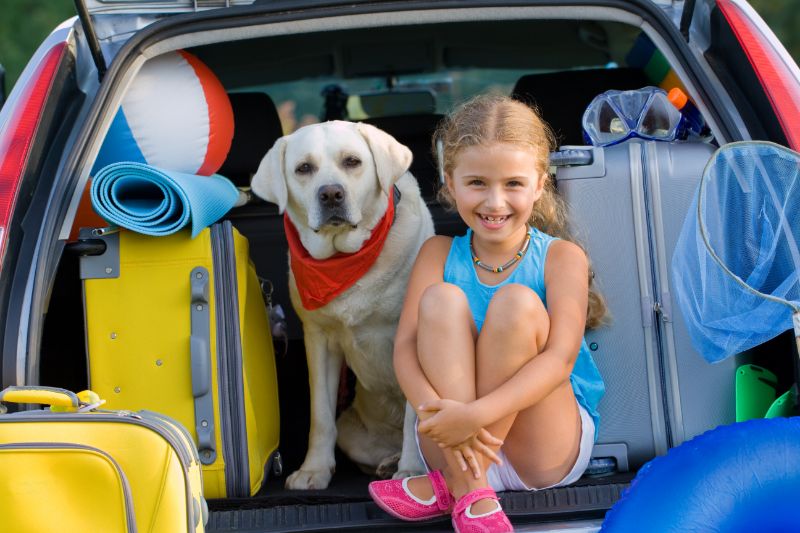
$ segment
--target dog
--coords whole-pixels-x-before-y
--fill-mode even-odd
[[[285,480],[287,489],[326,489],[335,469],[334,449],[336,444],[363,470],[385,475],[392,470],[396,478],[425,473],[415,441],[415,413],[405,400],[392,367],[394,337],[410,271],[422,243],[434,233],[433,222],[415,179],[408,170],[413,159],[410,150],[384,131],[367,124],[342,121],[331,121],[304,127],[277,140],[264,157],[251,183],[253,193],[277,205],[284,217],[289,243],[295,242],[300,251],[290,253],[289,285],[291,301],[303,325],[309,374],[311,411],[308,451],[302,466]],[[338,388],[343,360],[356,376],[355,395],[351,405],[335,420]],[[358,265],[353,272],[338,263],[368,254],[372,266]],[[346,287],[339,286],[339,277],[348,278]]]

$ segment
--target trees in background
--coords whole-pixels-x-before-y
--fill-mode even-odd
[[[800,0],[748,0],[752,7],[757,11],[778,37],[798,64],[800,64]]]
[[[6,88],[9,93],[11,88],[34,52],[48,34],[59,24],[66,19],[75,15],[75,8],[72,0],[2,0],[2,6],[0,10],[0,62],[6,70]]]

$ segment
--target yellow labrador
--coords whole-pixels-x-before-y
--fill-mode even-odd
[[[372,266],[351,286],[321,306],[311,309],[298,288],[298,279],[290,268],[289,280],[292,303],[303,323],[311,396],[311,422],[308,451],[301,467],[287,478],[286,487],[292,489],[326,489],[335,467],[334,452],[335,443],[362,468],[375,469],[399,458],[396,477],[425,472],[415,447],[414,411],[407,404],[393,372],[393,340],[410,270],[421,244],[434,233],[432,219],[413,176],[408,171],[412,158],[411,151],[386,133],[370,125],[340,121],[309,125],[279,139],[262,161],[252,181],[253,192],[286,212],[305,251],[316,261],[359,252],[382,221],[389,232]],[[353,404],[335,421],[337,394],[342,360],[353,370],[357,380]],[[396,200],[394,217],[384,217],[390,203]]]

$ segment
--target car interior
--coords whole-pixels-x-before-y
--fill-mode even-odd
[[[634,89],[664,83],[666,69],[653,69],[654,62],[667,62],[641,28],[618,21],[550,20],[467,21],[382,27],[379,32],[368,28],[248,38],[187,47],[217,75],[231,98],[235,127],[231,151],[219,173],[246,189],[260,161],[275,140],[305,124],[334,119],[364,121],[385,130],[411,149],[414,156],[411,170],[432,213],[438,234],[457,235],[466,229],[455,213],[446,210],[436,199],[440,176],[432,141],[433,132],[441,118],[458,103],[478,93],[496,91],[536,106],[555,132],[560,146],[585,145],[580,120],[589,101],[607,89]],[[245,511],[300,504],[331,504],[368,501],[367,483],[372,479],[337,452],[337,469],[329,489],[317,491],[285,491],[284,478],[301,464],[306,452],[309,422],[308,382],[301,324],[291,308],[287,284],[287,246],[282,219],[276,206],[253,197],[248,204],[231,210],[226,217],[249,240],[251,256],[259,275],[273,286],[272,300],[287,312],[288,339],[275,339],[281,416],[282,476],[272,475],[256,497],[209,501],[211,511]],[[603,516],[602,498],[616,499],[641,465],[659,451],[626,454],[626,447],[636,451],[636,440],[653,439],[639,428],[651,425],[625,422],[628,413],[601,411],[601,416],[616,421],[606,429],[601,425],[598,459],[608,459],[568,489],[551,489],[535,501],[518,504],[543,520],[568,512],[573,516]],[[41,384],[82,391],[87,385],[86,353],[78,254],[66,249],[53,284],[42,339]],[[626,393],[626,375],[615,371],[601,349],[593,355],[606,379],[607,396],[625,398],[608,404],[623,409],[626,403],[648,403]],[[719,386],[726,393],[702,424],[733,421],[733,372],[729,366],[712,369],[707,375],[731,385]],[[628,287],[603,283],[604,271],[595,272],[604,293],[624,292]],[[637,325],[614,322],[609,326],[624,331]],[[644,58],[639,52],[643,47],[653,51]],[[352,394],[354,376],[350,373],[348,383]],[[505,502],[513,502],[516,496],[507,494]],[[693,162],[701,173],[703,161]],[[758,350],[767,352],[775,346],[764,346]]]

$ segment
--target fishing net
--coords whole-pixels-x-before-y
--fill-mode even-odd
[[[694,346],[709,362],[716,362],[760,344],[795,326],[795,336],[800,336],[800,250],[800,154],[776,144],[752,141],[729,144],[719,149],[706,166],[698,191],[683,226],[672,260],[673,281],[678,304],[682,311]]]

